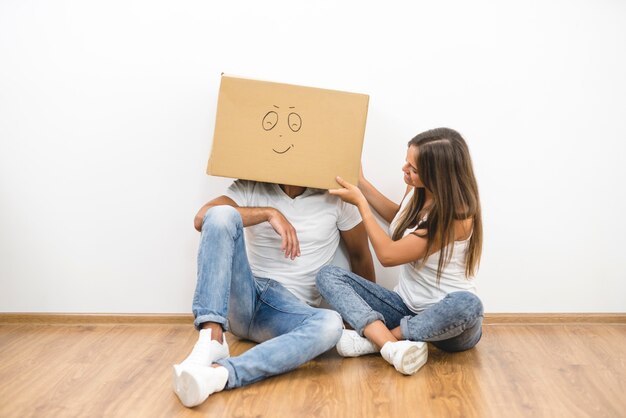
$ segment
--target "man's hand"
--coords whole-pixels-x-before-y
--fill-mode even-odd
[[[268,221],[272,227],[282,238],[281,251],[285,251],[285,257],[291,258],[292,260],[301,255],[300,250],[299,243],[295,229],[282,213],[275,209],[272,209],[268,218]]]

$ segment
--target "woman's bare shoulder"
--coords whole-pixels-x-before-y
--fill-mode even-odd
[[[468,239],[471,235],[473,227],[473,219],[468,217],[467,219],[455,221],[455,241],[462,241]]]

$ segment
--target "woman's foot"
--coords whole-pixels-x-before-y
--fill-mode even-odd
[[[426,342],[415,342],[407,340],[392,342],[386,342],[380,351],[384,359],[395,367],[396,370],[405,375],[411,375],[418,371],[427,361],[428,353],[428,348]]]

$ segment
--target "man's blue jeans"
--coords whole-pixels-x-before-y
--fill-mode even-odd
[[[342,333],[342,321],[338,313],[330,310],[314,308],[301,301],[279,283],[269,278],[257,278],[252,275],[246,253],[242,220],[237,210],[229,206],[215,206],[205,214],[198,257],[198,278],[193,302],[194,324],[199,330],[202,323],[211,322],[222,324],[223,328],[240,337],[260,343],[239,356],[216,361],[229,370],[227,388],[233,388],[256,382],[267,377],[292,370],[336,345]]]
[[[364,327],[377,320],[382,320],[390,330],[400,326],[403,337],[413,341],[427,341],[441,349],[450,352],[462,351],[475,347],[482,335],[483,306],[479,298],[471,292],[463,291],[449,293],[440,301],[417,314],[409,310],[397,293],[364,279],[357,275],[334,266],[326,266],[318,274],[316,279],[318,289],[327,302],[339,312],[346,321],[362,336]]]

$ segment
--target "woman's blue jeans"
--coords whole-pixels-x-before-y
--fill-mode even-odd
[[[198,278],[193,302],[194,324],[198,330],[204,322],[217,322],[237,336],[260,343],[239,356],[216,361],[229,370],[227,388],[243,386],[271,376],[292,370],[336,345],[341,335],[343,322],[335,311],[314,308],[301,301],[279,283],[269,278],[257,278],[252,275],[246,253],[242,221],[238,212],[231,206],[216,206],[207,211],[204,220],[198,257]]]
[[[427,341],[441,349],[450,352],[464,351],[474,347],[481,338],[482,332],[483,306],[479,298],[471,292],[462,291],[450,293],[437,303],[416,314],[407,307],[397,293],[364,279],[353,273],[334,266],[326,266],[317,275],[317,285],[321,294],[329,304],[339,312],[344,319],[362,336],[365,327],[376,320],[380,320],[390,329],[400,326],[403,337],[415,341]]]

